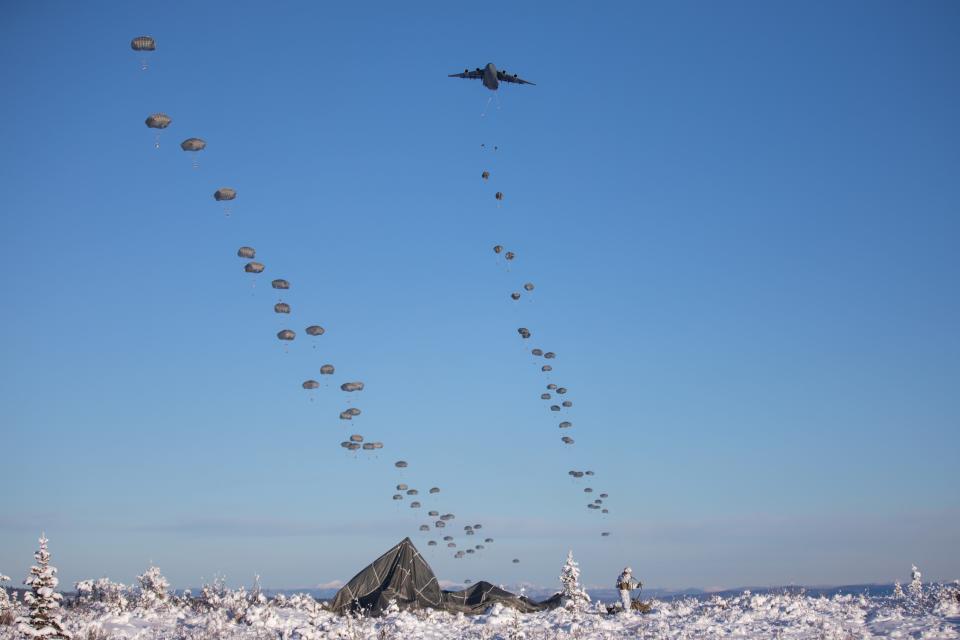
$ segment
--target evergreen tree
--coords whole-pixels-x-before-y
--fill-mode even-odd
[[[921,579],[922,575],[916,565],[912,565],[911,574],[911,581],[908,587],[908,591],[911,598],[918,600],[922,597],[922,584]]]
[[[159,568],[151,565],[144,574],[138,576],[140,589],[139,598],[139,605],[145,609],[152,609],[163,605],[167,602],[169,594],[168,590],[170,586],[168,581],[161,573]]]
[[[56,575],[57,569],[50,565],[50,554],[47,548],[48,541],[43,533],[39,539],[40,547],[34,556],[37,564],[31,568],[29,576],[23,581],[32,591],[24,595],[24,602],[29,610],[29,616],[18,619],[20,632],[26,637],[41,640],[68,639],[72,637],[61,621],[60,607],[61,595],[55,591],[59,581]]]
[[[573,557],[572,550],[570,550],[560,576],[560,579],[562,587],[561,598],[562,605],[569,610],[576,612],[584,611],[590,603],[590,597],[582,587],[579,582],[580,572],[579,566]]]
[[[903,590],[899,581],[895,581],[893,592],[893,597],[897,599],[901,599],[905,598],[905,594]]]

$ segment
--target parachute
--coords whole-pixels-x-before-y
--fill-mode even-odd
[[[522,295],[518,292],[512,292],[510,295],[511,299],[515,301],[520,299]]]
[[[165,129],[172,123],[172,119],[167,115],[163,113],[156,113],[148,116],[145,121],[147,127],[155,129]]]
[[[349,392],[362,391],[364,388],[364,383],[358,381],[356,382],[349,382],[343,383],[340,387],[342,391]]]
[[[396,468],[406,468],[409,464],[405,461],[401,460],[394,463]]]
[[[481,178],[485,180],[489,179],[490,175],[491,174],[487,171],[483,171],[481,175]]]
[[[405,491],[408,489],[408,485],[404,483],[399,483],[401,484],[396,485],[396,490],[401,491]]]
[[[153,37],[147,36],[139,36],[132,39],[131,44],[131,48],[135,51],[154,51],[156,48],[156,43]]]
[[[568,407],[566,408],[572,407],[573,404],[572,401],[566,400],[561,403],[563,407]]]
[[[330,375],[334,374],[335,370],[334,366],[330,364],[323,364],[320,369],[320,375]]]
[[[541,367],[541,371],[544,372],[551,372],[553,368],[552,367],[551,365],[544,365]]]
[[[610,532],[602,532],[601,535],[603,537],[608,537],[610,536]]]
[[[499,254],[503,251],[503,247],[501,245],[497,245],[493,247],[493,251],[497,254]]]
[[[429,525],[420,525],[419,527],[419,531],[424,532],[428,532],[431,530],[430,529]]]
[[[598,495],[600,496],[600,498],[604,499],[608,498],[608,494],[606,493],[602,493]]]
[[[439,512],[434,510],[428,512],[428,516],[432,517],[436,517],[439,516]]]
[[[348,450],[355,451],[359,449],[360,448],[360,444],[352,442],[348,444]]]
[[[454,537],[448,535],[443,537],[443,540],[449,542],[449,541],[453,541]]]
[[[378,443],[367,442],[365,443],[364,443],[362,448],[365,450],[372,450],[377,448],[376,445]]]
[[[193,137],[185,140],[180,145],[182,150],[187,151],[195,152],[203,150],[206,146],[206,142],[202,139]]]
[[[574,442],[573,438],[572,438],[568,436],[564,436],[560,439],[566,444],[573,444]]]
[[[316,380],[307,380],[302,383],[302,387],[309,390],[316,389],[320,386]]]
[[[410,508],[419,508],[421,507],[421,503],[417,501],[415,501],[410,503]]]
[[[517,329],[518,334],[524,339],[528,339],[532,336],[530,332],[527,328],[523,327],[522,327]]]
[[[290,288],[289,282],[283,279],[276,279],[271,282],[271,286],[275,289],[282,290],[286,290]]]
[[[357,442],[358,443],[363,442],[363,436],[359,434],[354,434],[350,436],[350,440],[353,442]]]
[[[406,495],[418,495],[418,493],[419,493],[417,489],[408,489],[406,493],[408,494]]]
[[[553,383],[551,383],[546,386],[546,388],[549,390],[555,390],[557,389],[557,385]]]
[[[556,390],[557,393],[562,395],[567,393],[567,389],[563,387],[558,387]]]
[[[216,190],[213,197],[217,201],[227,201],[234,200],[237,196],[236,190],[231,188],[225,187]]]
[[[511,261],[515,258],[515,254],[512,252],[508,251],[505,255],[505,259],[509,261]]]
[[[539,348],[535,348],[531,350],[531,354],[538,357],[543,355],[543,350]]]
[[[564,421],[558,424],[559,428],[564,429],[569,428],[573,426],[571,422],[567,421]]]
[[[534,290],[534,288],[535,288],[533,283],[528,282],[523,285],[524,289],[529,292]]]
[[[560,411],[561,409],[559,405],[551,405],[550,408],[551,411]]]
[[[433,540],[431,540],[427,542],[428,546],[436,546],[437,544],[437,542]]]
[[[325,334],[325,329],[318,325],[312,325],[305,329],[306,333],[311,336],[319,336]]]
[[[399,494],[395,494],[392,499],[396,501],[403,500],[403,496]]]
[[[503,200],[503,193],[501,192],[496,192],[495,197],[496,200],[501,201]]]
[[[609,512],[609,510],[605,508],[601,510],[602,515],[603,514],[608,514]]]
[[[540,397],[543,400],[548,400],[552,398],[551,394],[547,393],[542,393]]]
[[[255,249],[252,247],[244,246],[239,248],[237,253],[238,257],[246,259],[251,259],[255,257]]]
[[[435,527],[438,528],[444,528],[446,525],[445,521],[439,520],[435,522]]]
[[[593,491],[593,489],[589,487],[587,487],[582,490],[586,493],[592,493]]]
[[[376,449],[382,449],[383,447],[383,443],[378,441],[373,443],[373,448]]]
[[[348,415],[353,416],[357,416],[361,414],[361,410],[358,408],[353,407],[351,408],[350,408],[345,411]]]
[[[274,305],[274,309],[275,313],[289,314],[291,310],[290,304],[280,302]]]
[[[245,272],[250,273],[258,274],[263,272],[265,267],[262,263],[256,262],[248,262],[244,267]]]
[[[480,524],[475,524],[473,527],[473,528],[478,530],[482,528],[482,525]]]
[[[353,415],[346,411],[342,411],[339,415],[340,420],[352,420]]]
[[[429,489],[429,493],[432,494],[436,494],[440,493],[440,488],[438,487],[433,487]]]
[[[592,476],[594,475],[594,471],[590,470],[588,470],[584,473],[588,476]]]
[[[278,340],[286,341],[290,341],[294,340],[296,335],[293,331],[288,329],[284,329],[277,333]]]
[[[494,539],[492,538],[486,538],[484,541],[484,542],[489,544],[494,542]]]
[[[544,358],[548,359],[552,359],[556,357],[556,354],[553,352],[547,352],[544,354]]]
[[[515,559],[512,560],[512,563],[516,564],[520,563],[520,560],[515,558]]]

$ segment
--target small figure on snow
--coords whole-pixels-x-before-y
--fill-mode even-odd
[[[628,566],[623,571],[617,579],[616,587],[619,591],[623,611],[630,611],[632,602],[630,592],[635,589],[642,589],[642,582],[634,579],[632,573],[632,568]]]

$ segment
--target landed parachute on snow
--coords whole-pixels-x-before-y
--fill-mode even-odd
[[[238,249],[237,253],[238,257],[246,259],[251,259],[255,257],[256,253],[254,247],[244,246]]]
[[[221,188],[216,190],[213,196],[216,201],[228,201],[233,200],[237,197],[237,193],[235,189],[230,188],[226,187]]]
[[[321,366],[320,371],[321,375],[330,375],[334,374],[335,370],[334,366],[330,364],[325,364]]]
[[[352,392],[361,391],[364,389],[364,383],[359,381],[354,382],[349,382],[343,383],[340,387],[342,391],[348,392]]]
[[[313,336],[319,336],[325,334],[325,329],[318,325],[311,325],[306,328],[305,331],[308,335]]]
[[[274,305],[274,309],[275,313],[282,314],[289,314],[291,310],[290,304],[280,302]]]
[[[263,272],[265,267],[262,263],[256,262],[248,262],[244,267],[245,272],[250,273],[258,274]]]
[[[155,113],[148,116],[145,121],[146,127],[157,129],[165,129],[172,123],[172,119],[167,115],[163,113]]]
[[[302,388],[310,390],[317,389],[320,385],[316,380],[307,380],[302,383]]]
[[[131,45],[132,50],[139,51],[154,51],[156,48],[156,44],[155,39],[149,36],[139,36],[132,39]]]
[[[288,329],[284,329],[277,333],[278,339],[285,341],[290,341],[294,340],[296,335],[294,331]]]
[[[286,290],[290,288],[290,283],[284,279],[276,279],[271,282],[271,286],[275,289]]]
[[[184,140],[180,145],[182,150],[186,151],[197,152],[206,148],[206,142],[202,139],[194,137]]]

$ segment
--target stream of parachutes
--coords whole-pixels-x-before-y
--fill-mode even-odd
[[[419,518],[418,531],[426,537],[428,546],[434,548],[446,547],[457,559],[480,555],[495,539],[479,532],[485,529],[481,523],[463,525],[461,536],[454,535],[453,521],[457,514],[437,508],[424,509],[424,501],[432,508],[443,490],[438,486],[432,486],[421,495],[420,490],[401,481],[396,484],[391,500],[425,516]],[[523,353],[518,366],[535,366],[540,375],[541,387],[530,391],[531,400],[539,401],[555,426],[554,436],[565,447],[574,446],[573,401],[562,381],[558,353],[536,344],[536,330],[520,322],[512,339],[521,341]],[[489,247],[492,276],[504,282],[503,305],[515,307],[503,311],[515,318],[527,317],[537,288],[535,282],[520,275],[529,271],[518,248],[511,245],[508,239],[492,238]],[[497,128],[493,125],[479,129],[491,138],[477,141],[482,168],[475,170],[480,192],[495,214],[502,208],[510,206],[508,198],[497,186],[503,182],[497,158],[506,152],[497,138]],[[362,409],[352,401],[369,393],[361,380],[337,379],[337,367],[332,363],[318,363],[318,379],[312,378],[301,381],[301,386],[312,400],[320,387],[339,383],[344,406],[337,417],[351,426],[362,422]],[[593,469],[572,469],[567,472],[578,496],[587,498],[587,509],[602,516],[609,513],[607,505],[608,494],[576,481],[591,484],[596,475]],[[278,296],[272,308],[281,325],[287,325],[296,307],[289,298],[293,288],[289,280],[277,277],[270,281]],[[371,456],[385,447],[384,443],[360,433],[354,433],[340,443],[346,455]],[[259,260],[254,246],[240,246],[236,253],[253,288],[258,284],[258,276],[268,268]],[[148,72],[147,57],[156,50],[157,42],[151,36],[138,36],[131,41],[131,47],[139,56],[141,71]],[[165,113],[153,113],[146,118],[145,125],[155,131],[155,146],[160,147],[160,133],[173,123],[173,119]],[[232,203],[239,194],[233,187],[219,187],[213,193],[214,200],[223,204],[225,216],[230,217]],[[206,140],[191,136],[180,144],[181,149],[193,156],[193,168],[199,167],[197,157],[206,147]],[[480,117],[489,125],[500,110],[500,104],[495,91],[488,99]],[[307,341],[330,340],[321,324],[311,324],[302,329]],[[298,330],[285,326],[276,333],[276,337],[287,350],[298,339]],[[401,480],[409,463],[402,458],[393,463]],[[601,537],[608,537],[611,532],[601,531]],[[512,563],[520,563],[520,558],[513,558]],[[462,74],[458,77],[478,77]]]

